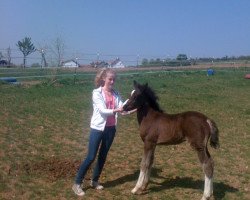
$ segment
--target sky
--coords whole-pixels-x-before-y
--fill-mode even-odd
[[[250,55],[250,0],[211,0],[207,1],[203,0],[0,0],[1,25],[0,32],[0,51],[9,47],[17,49],[16,43],[26,37],[31,37],[32,42],[37,46],[42,47],[51,44],[56,38],[60,37],[64,41],[66,56],[71,57],[77,56],[81,57],[93,55],[97,55],[104,58],[119,56],[127,57],[126,59],[136,60],[136,57],[140,58],[174,58],[181,53],[193,58],[198,57],[214,57],[233,56]]]

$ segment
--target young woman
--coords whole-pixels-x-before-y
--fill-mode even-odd
[[[118,92],[113,89],[114,87],[116,75],[115,71],[109,68],[103,69],[96,74],[95,83],[98,89],[94,89],[92,94],[93,112],[90,125],[90,136],[89,140],[88,153],[86,159],[82,163],[76,176],[75,183],[72,188],[76,195],[82,196],[85,194],[81,187],[81,184],[90,166],[95,159],[99,148],[99,152],[95,168],[94,167],[93,176],[90,185],[97,189],[103,189],[103,185],[100,185],[98,181],[107,157],[108,152],[112,144],[115,134],[116,130],[117,118],[117,114],[123,111],[121,98]]]

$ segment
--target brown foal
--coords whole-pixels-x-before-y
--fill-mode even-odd
[[[140,174],[136,185],[132,191],[133,194],[139,194],[146,189],[149,181],[150,173],[154,159],[154,155],[155,149],[157,144],[172,145],[180,144],[185,141],[188,141],[193,149],[197,152],[199,160],[201,163],[205,176],[204,193],[202,199],[203,200],[209,199],[213,193],[213,178],[214,164],[206,144],[210,141],[211,148],[219,148],[219,133],[216,123],[203,114],[198,112],[191,111],[175,114],[169,114],[165,113],[161,110],[157,101],[158,99],[154,92],[147,84],[141,85],[134,80],[134,86],[135,90],[132,91],[131,96],[123,107],[125,112],[126,111],[137,109],[137,117],[139,125],[140,135],[144,143],[144,152],[141,163]]]

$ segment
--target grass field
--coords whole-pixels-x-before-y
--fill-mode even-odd
[[[55,80],[51,78],[41,81],[37,84],[20,84],[16,85],[0,84],[0,199],[81,199],[76,197],[71,189],[78,166],[86,154],[88,142],[90,117],[92,113],[91,94],[93,87],[93,76],[89,75],[76,80],[72,78],[62,78]],[[243,78],[246,73],[250,73],[249,69],[239,70],[218,70],[214,76],[207,77],[205,72],[196,71],[175,73],[170,71],[155,73],[134,74],[130,75],[121,72],[115,87],[121,92],[122,97],[126,99],[132,89],[133,80],[143,83],[148,82],[158,95],[161,108],[170,113],[175,113],[190,110],[200,111],[216,121],[219,127],[221,148],[217,150],[209,148],[215,162],[214,191],[214,199],[234,199],[245,200],[250,199],[250,98],[250,80]],[[105,190],[101,191],[95,191],[88,186],[88,180],[83,184],[87,194],[83,199],[200,199],[203,192],[203,173],[195,153],[186,142],[177,146],[160,146],[156,148],[155,161],[148,190],[143,195],[137,196],[132,195],[130,191],[134,186],[139,174],[139,169],[143,148],[143,144],[139,136],[136,115],[120,117],[115,140],[112,146],[100,181],[104,184]],[[91,176],[91,169],[87,179]]]

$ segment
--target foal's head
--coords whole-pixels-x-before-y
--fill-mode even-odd
[[[138,109],[144,106],[149,106],[154,109],[158,111],[162,112],[162,111],[159,106],[158,101],[157,103],[158,98],[155,94],[153,90],[149,87],[147,83],[143,85],[140,84],[135,81],[134,82],[134,89],[136,89],[131,92],[131,96],[130,97],[123,107],[124,110],[127,111],[132,110],[137,108]]]

